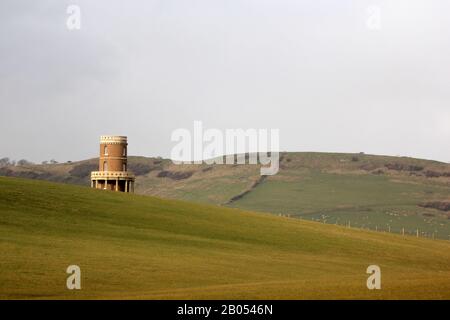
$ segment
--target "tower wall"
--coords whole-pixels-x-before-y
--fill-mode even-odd
[[[100,142],[99,171],[127,171],[127,138],[122,136],[102,136]]]

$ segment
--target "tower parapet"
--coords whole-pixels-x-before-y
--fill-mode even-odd
[[[128,145],[126,136],[105,136],[100,136],[100,146],[99,171],[95,171],[91,172],[91,187],[99,189],[127,192],[134,192],[134,187],[135,177],[133,173],[128,172],[127,153],[127,147]]]

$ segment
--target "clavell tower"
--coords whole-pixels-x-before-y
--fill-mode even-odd
[[[126,192],[134,192],[134,185],[135,179],[134,174],[127,170],[127,136],[100,136],[100,143],[99,171],[95,171],[91,172],[91,187],[99,189]]]

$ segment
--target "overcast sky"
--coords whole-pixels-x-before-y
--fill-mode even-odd
[[[172,131],[178,128],[193,129],[193,120],[202,120],[205,128],[280,128],[280,150],[306,151],[360,152],[407,156],[450,161],[450,2],[446,0],[389,0],[385,1],[345,0],[201,0],[91,1],[1,0],[0,8],[0,157],[24,158],[37,162],[53,158],[60,161],[77,160],[98,156],[98,137],[103,134],[128,135],[130,154],[168,157],[174,144],[170,139]],[[81,30],[67,29],[67,7],[72,3],[81,8]],[[371,4],[380,9],[380,24],[372,25],[373,12]]]

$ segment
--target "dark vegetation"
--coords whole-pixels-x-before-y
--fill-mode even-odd
[[[425,208],[433,208],[442,211],[450,211],[450,201],[432,201],[430,202],[425,202],[418,205]]]
[[[173,180],[181,180],[189,178],[194,174],[194,171],[184,171],[176,172],[164,170],[157,174],[157,177],[162,178],[169,178]]]
[[[230,204],[236,201],[241,199],[246,195],[248,194],[264,181],[267,177],[268,176],[260,176],[260,178],[252,184],[252,186],[247,190],[233,197],[229,200],[227,204]]]
[[[90,163],[81,163],[81,164],[74,166],[74,168],[73,169],[69,171],[70,175],[75,177],[82,178],[86,178],[90,176],[92,170],[93,171],[94,171],[98,169],[98,164]]]
[[[410,165],[398,163],[389,163],[384,166],[390,170],[401,171],[421,171],[425,168],[422,166],[414,165]]]
[[[145,175],[151,171],[156,169],[157,168],[153,166],[148,164],[140,163],[136,163],[130,162],[129,165],[129,170],[133,172],[136,176],[140,176]]]
[[[426,172],[425,170],[425,176],[430,178],[445,177],[450,177],[450,172],[439,172],[431,170],[427,170]]]

